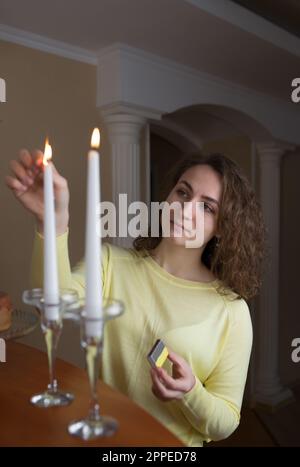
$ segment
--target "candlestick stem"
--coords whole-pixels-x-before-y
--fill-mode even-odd
[[[97,385],[100,363],[101,353],[101,349],[97,349],[97,344],[93,345],[87,345],[85,349],[87,370],[89,381],[91,393],[91,397],[89,415],[90,420],[97,421],[100,419],[100,409],[98,401],[97,389]]]
[[[43,329],[46,345],[48,358],[49,370],[49,376],[50,382],[48,386],[48,391],[50,394],[57,393],[58,387],[57,381],[55,378],[55,365],[57,346],[61,334],[62,328],[62,324],[55,321],[49,324],[49,328],[45,328]]]

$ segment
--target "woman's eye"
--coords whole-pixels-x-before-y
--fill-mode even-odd
[[[208,208],[209,212],[212,212],[210,213],[214,214],[214,211],[208,204],[204,203],[204,206]]]
[[[187,193],[184,191],[180,189],[179,190],[178,188],[177,193],[183,196],[187,196]]]
[[[204,208],[209,210],[207,211],[211,213],[213,214],[215,213],[214,209],[210,207],[211,206],[206,203],[204,203]],[[186,192],[180,189],[176,190],[176,192],[180,195],[184,197],[186,197],[189,195]]]

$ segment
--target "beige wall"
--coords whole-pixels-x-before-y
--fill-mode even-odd
[[[1,253],[0,272],[0,289],[9,292],[16,307],[25,308],[21,301],[22,291],[28,287],[28,277],[33,235],[33,219],[21,206],[5,186],[4,177],[9,171],[9,160],[15,158],[19,149],[25,147],[30,149],[39,148],[43,149],[45,136],[49,135],[53,150],[53,159],[58,169],[68,180],[71,194],[70,249],[71,260],[73,264],[83,255],[84,241],[85,193],[86,154],[88,149],[91,129],[100,122],[95,106],[96,98],[96,67],[9,43],[0,41],[0,76],[6,80],[7,90],[7,103],[0,103],[0,169],[1,173],[0,190],[1,223],[0,236]],[[66,359],[80,363],[79,342],[76,328],[72,329],[67,325],[62,338],[59,353]],[[40,329],[25,338],[25,342],[44,348]],[[103,184],[102,189],[105,199],[107,186]],[[104,159],[101,163],[101,170],[106,171]]]
[[[170,169],[178,160],[182,156],[182,152],[174,145],[165,139],[151,132],[150,146],[151,158],[151,200],[157,202],[162,201],[161,196],[161,191],[165,180],[166,174]]]
[[[251,182],[251,142],[248,138],[241,136],[230,137],[230,138],[211,141],[205,143],[203,149],[204,154],[215,152],[220,152],[227,156],[236,162],[240,166],[247,177]]]
[[[152,184],[156,201],[156,195],[166,173],[171,166],[176,163],[183,153],[175,146],[161,137],[155,134],[151,134],[151,167],[153,179]],[[216,152],[220,152],[226,155],[235,161],[242,169],[251,182],[251,142],[248,138],[241,136],[236,136],[224,139],[217,139],[213,141],[207,141],[203,146],[202,152],[205,154]]]

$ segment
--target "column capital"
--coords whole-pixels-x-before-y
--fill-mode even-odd
[[[100,113],[104,120],[105,120],[111,116],[116,115],[128,115],[134,118],[148,120],[150,119],[155,120],[160,120],[162,116],[162,113],[153,109],[147,108],[145,107],[119,103],[115,104],[104,106],[98,107]]]
[[[106,114],[103,118],[104,125],[105,125],[110,139],[113,144],[118,142],[125,141],[129,143],[133,143],[138,142],[140,137],[142,128],[146,125],[147,119],[143,117],[135,115],[123,113],[115,113],[111,114]]]
[[[295,146],[291,144],[279,141],[274,140],[272,141],[268,141],[256,143],[256,147],[259,155],[262,157],[269,157],[280,158],[287,152],[295,150]]]

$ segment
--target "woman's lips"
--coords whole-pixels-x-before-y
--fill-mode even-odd
[[[190,233],[190,231],[186,229],[180,224],[176,223],[172,220],[170,220],[170,223],[180,228],[184,231],[188,233]]]

